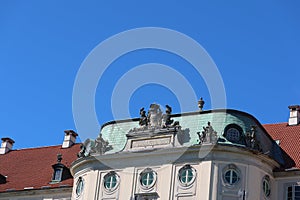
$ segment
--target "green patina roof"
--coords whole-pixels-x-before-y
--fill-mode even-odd
[[[243,131],[243,134],[250,131],[251,126],[256,126],[257,133],[256,135],[257,139],[261,145],[262,150],[283,165],[283,160],[281,154],[280,148],[278,146],[271,138],[266,132],[257,119],[250,115],[246,113],[240,111],[232,110],[212,110],[214,111],[195,112],[191,113],[177,114],[171,116],[174,121],[179,121],[181,128],[184,132],[185,138],[182,142],[182,146],[191,146],[199,143],[199,139],[197,133],[202,131],[204,126],[205,128],[208,122],[211,122],[211,125],[217,133],[218,137],[223,138],[223,135],[225,127],[230,124],[235,124],[241,127]],[[103,138],[108,141],[112,148],[106,153],[113,153],[117,152],[122,151],[126,144],[127,140],[126,135],[129,131],[131,129],[139,127],[139,119],[133,119],[129,120],[123,120],[111,122],[107,123],[102,126],[101,133]],[[236,145],[226,140],[224,140],[223,144]]]

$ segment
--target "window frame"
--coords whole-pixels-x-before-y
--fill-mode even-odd
[[[227,125],[224,129],[224,131],[223,135],[226,139],[228,141],[234,144],[244,144],[244,132],[241,126],[237,124],[232,123],[232,124]],[[238,140],[234,140],[227,134],[228,130],[230,130],[231,129],[235,129],[237,130],[239,135]]]
[[[269,198],[271,194],[271,184],[270,177],[267,175],[263,177],[262,182],[262,189],[264,196],[264,197]],[[267,192],[265,186],[266,186],[267,185],[268,190]]]
[[[284,199],[289,200],[295,200],[296,198],[295,193],[298,192],[300,194],[300,184],[296,183],[292,184],[291,184],[286,187],[286,193],[285,197],[287,197]],[[292,190],[291,192],[292,196],[290,197],[288,196],[289,194],[288,188],[289,189],[290,187]],[[296,197],[299,198],[300,198],[300,195],[298,196]],[[296,189],[297,188],[299,189],[297,192]]]
[[[84,179],[81,177],[79,177],[76,183],[75,194],[76,194],[76,198],[80,197],[83,193],[84,189]],[[78,189],[80,188],[80,190]],[[79,190],[79,193],[78,191]]]
[[[178,176],[177,177],[180,184],[181,185],[185,187],[187,187],[193,184],[195,180],[197,175],[196,171],[193,167],[189,165],[186,165],[181,168],[180,168],[178,172]],[[186,172],[185,175],[186,178],[186,182],[182,181],[182,173],[185,172]],[[189,177],[189,173],[188,175],[189,170],[191,172],[192,176],[190,180],[188,182]]]
[[[55,167],[54,170],[52,178],[52,182],[61,182],[62,180],[63,171],[63,167]]]
[[[154,184],[155,186],[157,180],[157,176],[156,172],[149,168],[148,168],[144,170],[139,174],[139,182],[142,188],[145,189],[149,189],[153,187],[154,187]],[[143,176],[144,178],[146,174],[147,176],[147,184],[149,180],[149,175],[151,174],[152,176],[152,182],[149,184],[145,185],[143,181]]]
[[[241,171],[233,164],[231,164],[224,167],[222,175],[223,177],[223,181],[225,186],[230,187],[234,187],[238,185],[241,181],[242,177]],[[233,182],[232,179],[233,181],[233,175],[234,175],[233,173],[237,174],[236,175],[236,181]],[[230,174],[230,180],[227,179],[228,176],[227,175],[228,171]]]
[[[120,182],[120,178],[118,174],[114,171],[112,171],[108,173],[103,177],[103,185],[104,189],[108,192],[112,192],[116,190],[118,187]],[[106,182],[109,177],[110,179],[109,184],[110,182],[110,187],[107,187],[107,182]],[[114,187],[113,185],[112,187],[112,183],[115,183]],[[115,178],[114,180],[113,182],[113,178]]]

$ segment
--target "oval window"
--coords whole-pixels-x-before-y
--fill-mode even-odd
[[[143,186],[145,188],[150,188],[155,184],[156,180],[156,174],[153,170],[149,169],[147,169],[143,171],[140,175],[140,180],[141,186]]]
[[[191,184],[192,184],[195,179],[196,175],[196,173],[195,169],[190,166],[191,165],[187,165],[183,167],[179,170],[179,172],[178,177],[181,184],[185,186],[187,186]]]
[[[83,177],[79,177],[76,184],[76,196],[79,197],[83,192],[84,186],[84,182],[82,178]]]
[[[266,197],[269,197],[271,192],[270,181],[269,177],[267,176],[266,175],[263,179],[262,185],[264,194]]]
[[[119,182],[119,178],[117,174],[115,172],[111,172],[107,174],[104,177],[104,188],[109,191],[112,191],[117,188]]]
[[[224,169],[223,174],[223,179],[226,185],[230,186],[234,186],[235,185],[239,183],[237,182],[239,182],[241,178],[240,176],[240,172],[236,166],[232,164],[230,165],[229,165]]]

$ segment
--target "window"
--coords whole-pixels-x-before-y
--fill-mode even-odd
[[[104,177],[104,188],[109,191],[112,191],[117,188],[117,187],[119,183],[119,177],[115,172],[111,172],[107,174]]]
[[[156,174],[153,170],[148,168],[149,169],[145,169],[140,175],[140,182],[142,187],[146,188],[150,188],[155,184],[156,180]]]
[[[242,138],[243,129],[238,125],[236,124],[230,124],[225,127],[223,136],[229,141],[233,143],[237,143],[241,144],[243,143]]]
[[[61,168],[56,168],[54,171],[53,177],[52,181],[61,181],[62,173],[63,169]]]
[[[291,185],[293,186],[289,186],[287,189],[287,200],[300,200],[300,185]]]
[[[263,179],[262,185],[263,189],[263,190],[265,197],[269,197],[271,192],[270,181],[270,180],[269,176],[265,176]]]
[[[232,165],[228,165],[223,171],[223,179],[226,185],[231,186],[238,184],[238,183],[240,179],[240,172],[236,166],[231,164]]]
[[[62,155],[61,154],[57,154],[57,163],[53,165],[52,164],[53,171],[52,178],[50,183],[53,184],[55,184],[62,181],[67,179],[72,178],[72,176],[69,169],[63,164],[61,163],[62,159]]]
[[[179,170],[179,172],[178,177],[181,184],[185,186],[187,186],[191,184],[192,184],[195,179],[196,173],[195,169],[190,166],[191,165],[187,165],[183,167]]]
[[[79,177],[76,184],[76,196],[78,197],[82,194],[84,187],[84,182],[82,178],[83,177]]]

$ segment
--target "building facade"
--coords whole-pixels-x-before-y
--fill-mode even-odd
[[[287,123],[261,125],[257,119],[247,113],[235,110],[223,109],[177,114],[171,114],[172,109],[169,105],[162,111],[159,105],[151,104],[148,110],[140,109],[140,118],[108,122],[102,126],[99,136],[95,139],[87,139],[82,145],[74,143],[77,135],[74,131],[66,131],[63,145],[57,146],[17,150],[12,149],[13,140],[4,137],[0,151],[0,200],[42,199],[46,200],[63,199],[86,200],[181,200],[272,200],[295,200],[300,199],[300,125],[300,106],[289,106],[290,116]]]

